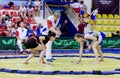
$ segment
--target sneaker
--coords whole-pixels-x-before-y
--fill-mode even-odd
[[[47,59],[47,62],[53,62],[52,59]]]
[[[50,59],[53,60],[57,60],[54,58]]]
[[[51,62],[53,62],[52,59],[48,59],[46,60],[48,65],[51,65]]]

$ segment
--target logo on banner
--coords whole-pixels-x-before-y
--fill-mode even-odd
[[[11,40],[2,40],[2,43],[5,45],[11,45],[13,43],[13,39],[9,39]]]
[[[105,5],[109,5],[112,1],[110,0],[100,0],[101,4]]]

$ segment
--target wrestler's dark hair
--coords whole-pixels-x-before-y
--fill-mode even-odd
[[[77,33],[74,35],[74,39],[75,37],[79,38],[82,37],[80,38],[84,38],[81,34]]]
[[[56,34],[53,32],[52,32],[48,34],[49,37],[53,37],[51,36],[56,37]]]

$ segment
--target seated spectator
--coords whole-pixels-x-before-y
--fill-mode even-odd
[[[19,14],[20,12],[21,17],[25,17],[26,15],[26,11],[27,13],[26,9],[25,4],[22,4],[19,9]]]
[[[27,9],[27,15],[28,17],[32,17],[34,14],[34,10],[32,6],[30,4],[29,7]]]
[[[13,23],[12,18],[7,18],[9,19],[5,21],[5,25],[6,25],[8,31],[11,32],[11,30]]]
[[[5,26],[6,26],[5,21],[6,21],[10,18],[9,14],[6,14],[6,15],[2,17],[2,24],[0,25]]]
[[[4,27],[5,27],[5,20],[7,19],[3,18],[2,19],[1,26]]]
[[[23,21],[19,21],[17,24],[18,28],[17,27],[16,32],[17,44],[20,50],[20,54],[22,54],[24,52],[22,44],[22,41],[27,38],[28,34],[28,32],[26,31],[28,31],[25,27],[25,25]]]

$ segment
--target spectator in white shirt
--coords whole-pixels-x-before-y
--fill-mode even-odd
[[[24,52],[23,49],[22,44],[23,40],[27,38],[28,32],[28,31],[25,27],[25,25],[23,21],[19,21],[18,24],[18,29],[16,29],[16,32],[17,44],[20,50],[20,54]]]
[[[26,16],[26,11],[27,13],[26,9],[25,4],[22,4],[20,7],[19,11],[21,16],[24,17]]]
[[[27,13],[28,17],[32,17],[34,14],[34,10],[32,6],[30,4],[29,7],[27,9]]]
[[[13,25],[12,18],[7,18],[9,19],[5,21],[7,27],[11,27]]]

